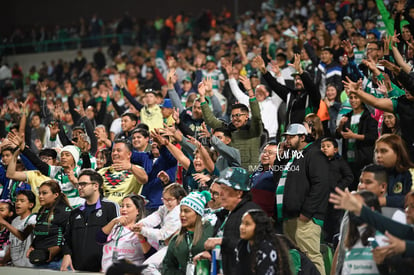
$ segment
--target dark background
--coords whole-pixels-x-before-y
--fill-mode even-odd
[[[79,19],[82,15],[88,21],[93,13],[97,12],[99,17],[105,21],[121,17],[125,11],[129,11],[130,14],[138,19],[143,19],[154,18],[157,16],[166,17],[170,15],[175,15],[181,11],[197,16],[205,9],[209,9],[215,12],[220,12],[225,6],[234,16],[234,10],[235,4],[237,1],[239,14],[248,10],[259,10],[262,0],[209,0],[205,1],[199,0],[173,0],[169,1],[165,0],[117,0],[113,1],[101,0],[68,0],[64,1],[60,0],[4,0],[2,4],[2,12],[0,18],[0,32],[4,34],[8,33],[16,27],[41,26],[39,25],[52,26],[57,24],[66,25],[79,21]]]

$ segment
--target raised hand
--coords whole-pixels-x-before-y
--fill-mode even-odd
[[[204,121],[201,125],[202,126],[199,132],[198,133],[199,137],[204,138],[210,138],[211,136],[210,132],[209,132],[205,123]]]
[[[212,96],[213,94],[213,81],[211,77],[210,76],[203,78],[203,85],[204,83],[206,93],[208,96]]]
[[[225,69],[228,76],[230,79],[233,75],[233,73],[232,70],[233,72],[232,62],[230,61],[226,58],[222,58],[221,61],[221,66]]]
[[[21,152],[24,148],[24,141],[23,137],[18,134],[14,134],[13,132],[9,132],[7,139],[13,144],[21,149]]]
[[[114,77],[114,81],[117,86],[121,89],[126,87],[125,82],[126,81],[122,80],[119,74],[116,74]]]
[[[41,82],[38,82],[38,87],[42,95],[46,95],[45,94],[48,89],[47,82],[45,81]]]
[[[384,81],[382,80],[378,80],[378,83],[377,81],[378,86],[377,90],[381,92],[381,95],[382,93],[385,97],[387,95],[388,91]]]
[[[281,72],[280,68],[277,64],[276,61],[272,60],[271,63],[271,68],[274,73],[275,73],[276,77],[280,77],[281,76]]]
[[[155,142],[161,146],[165,146],[168,145],[169,141],[161,135],[160,130],[161,129],[153,129],[155,130],[151,131],[151,137]]]
[[[199,141],[192,136],[188,135],[187,138],[188,138],[188,142],[194,145],[198,148],[201,148],[202,145],[200,141]]]
[[[300,54],[295,54],[294,59],[294,60],[293,64],[289,64],[289,66],[293,67],[299,74],[302,74],[303,73],[303,69],[301,67],[301,63],[300,65],[301,60],[300,58]]]
[[[363,62],[362,63],[368,67],[369,69],[369,70],[373,71],[377,69],[376,64],[373,60],[367,59],[369,60],[365,59],[361,61]]]
[[[169,175],[164,171],[160,171],[157,175],[157,179],[158,177],[161,181],[162,183],[163,181],[164,185],[168,184],[170,181]]]
[[[245,88],[248,92],[252,91],[252,88],[250,80],[248,77],[240,75],[239,78],[239,79]]]
[[[207,182],[211,180],[211,177],[208,175],[206,175],[202,173],[194,173],[196,174],[192,174],[194,180],[198,182],[200,185],[201,186],[207,186]]]
[[[257,68],[263,73],[267,72],[266,71],[266,66],[264,61],[260,55],[257,55],[257,56],[253,58],[252,62],[252,66],[255,68]]]
[[[351,194],[348,189],[345,189],[345,191],[341,190],[340,188],[336,187],[335,190],[336,193],[331,193],[330,196],[329,201],[333,204],[335,209],[341,209],[348,210],[355,213],[355,214],[359,215],[363,205],[362,202],[357,199],[355,195]]]
[[[353,46],[350,41],[346,40],[344,40],[341,42],[341,46],[344,50],[348,56],[352,57],[354,54],[353,50]]]
[[[86,113],[84,109],[83,103],[84,102],[80,101],[79,107],[75,109],[74,110],[79,113],[80,116],[82,117],[86,116]]]
[[[167,81],[169,85],[171,85],[175,84],[176,80],[177,80],[175,76],[174,78],[176,71],[177,70],[173,68],[171,69],[170,70],[167,75]]]
[[[394,65],[396,64],[389,62],[391,61],[385,60],[384,59],[379,61],[379,64],[385,67],[389,70],[393,72],[394,73],[398,74],[400,72],[401,68],[397,65]]]
[[[202,82],[201,81],[198,85],[198,92],[201,98],[202,97],[204,98],[206,94],[206,87],[204,83]]]
[[[348,92],[357,92],[362,86],[362,79],[360,79],[356,82],[353,82],[347,75],[346,80],[342,81],[344,85],[345,90]]]
[[[397,45],[400,41],[398,38],[400,35],[401,34],[397,34],[396,30],[395,30],[393,35],[391,37],[390,35],[391,45],[392,47],[396,47]]]
[[[56,136],[59,132],[60,131],[59,127],[59,123],[55,121],[53,123],[49,124],[50,134],[52,137],[56,137]]]

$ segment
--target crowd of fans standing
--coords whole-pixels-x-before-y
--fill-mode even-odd
[[[109,44],[107,56],[99,46],[91,62],[79,50],[74,60],[57,60],[24,74],[16,63],[11,69],[4,63],[0,69],[1,107],[0,116],[1,155],[0,176],[0,264],[24,267],[103,272],[119,275],[119,268],[133,268],[128,273],[157,274],[193,274],[195,269],[216,274],[360,274],[405,274],[413,265],[412,227],[413,219],[414,131],[414,58],[414,6],[404,1],[297,1],[286,8],[270,1],[262,3],[258,12],[245,12],[235,21],[227,10],[217,15],[207,11],[197,19],[181,15],[149,21],[145,29],[136,28],[128,13],[113,29],[128,36],[133,47],[125,53],[116,37]],[[85,23],[73,33],[97,37],[103,30],[103,22],[94,14],[88,28]]]

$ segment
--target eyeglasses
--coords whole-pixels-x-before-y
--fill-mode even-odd
[[[84,188],[86,185],[91,184],[95,184],[95,182],[78,182],[78,187],[80,188]]]
[[[161,199],[164,203],[168,203],[169,204],[177,199],[173,198],[165,199],[167,198],[161,198]]]
[[[246,115],[248,114],[243,113],[240,113],[236,114],[232,114],[231,117],[232,119],[241,117]]]
[[[210,190],[209,191],[213,197],[219,197],[220,196],[219,192]]]
[[[269,150],[263,150],[262,153],[263,154],[273,155],[277,153],[276,152]]]

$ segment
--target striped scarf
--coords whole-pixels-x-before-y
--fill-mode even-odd
[[[276,190],[276,199],[277,217],[278,221],[282,221],[283,217],[283,201],[284,189],[288,172],[290,167],[294,160],[294,157],[292,157],[286,165],[283,171]]]

